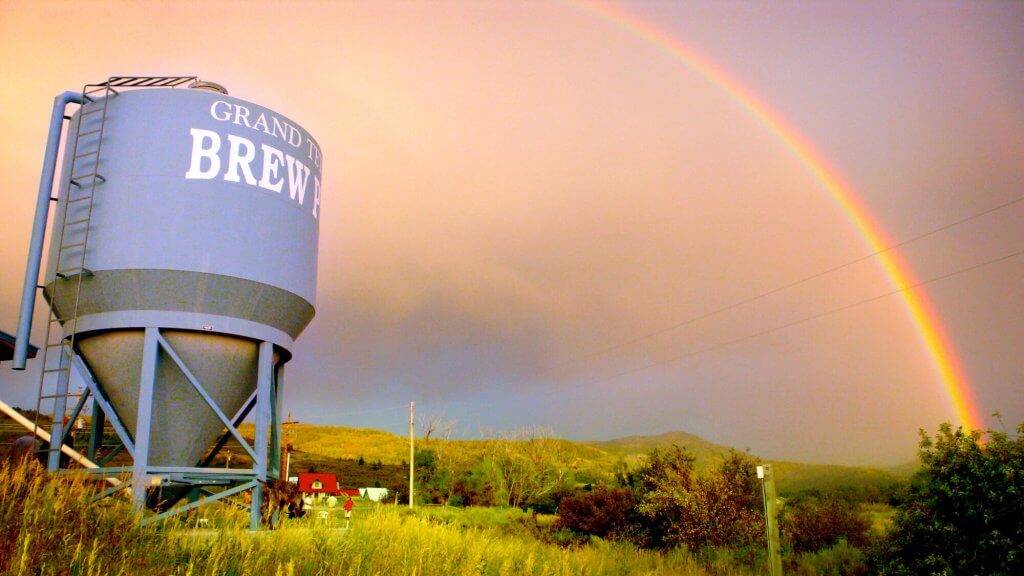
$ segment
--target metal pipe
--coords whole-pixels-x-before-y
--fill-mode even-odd
[[[30,241],[20,309],[12,367],[15,370],[25,370],[26,362],[44,241],[52,190],[66,105],[71,103],[82,104],[83,100],[82,94],[68,91],[55,97],[44,155],[33,225]]]
[[[2,401],[0,401],[0,412],[11,418],[17,423],[36,434],[41,439],[45,442],[50,442],[50,434],[41,428],[36,428],[34,423],[23,416],[10,406]],[[65,444],[61,444],[60,450],[76,462],[87,468],[98,468],[99,466],[86,457]],[[120,480],[113,478],[106,478],[105,480],[112,485],[117,486],[121,484]]]

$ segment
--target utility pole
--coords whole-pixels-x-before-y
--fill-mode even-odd
[[[409,507],[411,510],[414,506],[414,442],[415,406],[412,400],[409,405]]]
[[[770,463],[757,467],[757,477],[762,480],[762,484],[765,512],[770,576],[782,576],[779,529],[778,522],[778,503],[773,471]]]

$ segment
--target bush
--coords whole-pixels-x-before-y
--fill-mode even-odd
[[[783,536],[795,552],[813,552],[833,546],[843,540],[854,547],[863,548],[869,543],[870,520],[852,504],[836,497],[820,498],[804,498],[785,507],[780,523]]]
[[[990,430],[984,435],[979,431],[966,432],[944,423],[934,440],[922,431],[919,454],[923,466],[915,475],[904,501],[897,509],[889,535],[873,554],[873,564],[879,574],[900,576],[915,574],[982,574],[994,576],[1024,574],[1024,424],[1018,427],[1016,438]]]
[[[608,539],[617,539],[626,535],[631,523],[635,501],[634,495],[630,490],[610,488],[601,486],[590,492],[582,492],[562,498],[558,506],[559,517],[556,523],[556,529],[567,529],[579,534],[596,536]]]
[[[620,482],[632,488],[638,501],[637,511],[642,520],[637,527],[638,543],[643,546],[666,549],[682,545],[694,551],[708,546],[746,548],[761,541],[764,531],[761,497],[753,459],[734,451],[716,468],[706,475],[698,477],[693,474],[693,459],[685,450],[675,447],[671,450],[652,450],[645,466],[636,471],[620,475]]]

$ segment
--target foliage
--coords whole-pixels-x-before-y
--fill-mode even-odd
[[[834,496],[823,498],[804,498],[786,505],[780,520],[781,532],[786,541],[795,552],[813,552],[830,547],[842,541],[858,548],[864,548],[869,542],[869,533],[871,529],[871,522],[865,513],[859,510],[857,505]]]
[[[919,455],[922,466],[914,478],[905,500],[897,509],[890,534],[875,553],[873,560],[878,573],[884,575],[939,574],[981,574],[997,576],[1024,573],[1024,424],[1018,427],[1015,438],[997,431],[969,432],[943,424],[934,439],[922,431]]]
[[[601,486],[589,492],[580,492],[562,499],[558,506],[558,517],[556,528],[564,528],[579,534],[590,535],[608,539],[620,539],[626,536],[631,524],[635,522],[634,516],[636,503],[633,491],[621,488],[609,488]]]
[[[710,546],[748,547],[759,541],[763,535],[762,507],[754,461],[746,455],[733,451],[711,471],[699,476],[694,474],[694,459],[683,449],[674,446],[671,450],[653,449],[643,466],[635,470],[620,473],[618,482],[634,491],[638,502],[638,542],[645,547],[668,548],[682,545],[694,549]]]
[[[519,511],[471,510],[466,516],[478,518],[463,526],[453,520],[464,511],[440,508],[438,514],[448,514],[453,521],[438,522],[435,517],[390,506],[374,505],[356,515],[349,532],[329,529],[338,526],[311,518],[286,521],[282,530],[253,534],[245,530],[245,512],[229,507],[214,507],[202,510],[219,511],[218,526],[225,526],[234,518],[236,527],[196,531],[183,529],[187,521],[170,521],[162,527],[141,527],[129,504],[110,499],[102,505],[89,505],[90,484],[79,478],[48,477],[2,466],[0,470],[0,519],[5,543],[0,556],[4,574],[159,575],[212,576],[262,574],[314,575],[347,574],[354,576],[385,574],[514,576],[519,575],[572,576],[585,575],[749,575],[747,568],[725,560],[709,566],[682,550],[664,554],[641,550],[628,544],[597,541],[582,547],[564,548],[542,542],[517,528],[490,528],[489,521],[505,515],[509,527],[525,522],[533,516]]]
[[[575,460],[565,452],[566,441],[551,438],[541,429],[522,429],[487,440],[484,445],[485,449],[477,463],[458,469],[450,470],[451,476],[440,476],[451,488],[452,496],[457,495],[464,504],[508,506],[522,508],[537,506],[552,510],[557,505],[552,499],[574,483]]]

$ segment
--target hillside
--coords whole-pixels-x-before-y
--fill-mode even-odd
[[[803,492],[813,490],[827,491],[844,490],[875,491],[882,490],[909,477],[916,468],[916,464],[887,468],[805,463],[786,461],[770,461],[773,466],[780,491],[787,493]],[[625,437],[591,444],[625,459],[636,458],[654,448],[668,448],[674,445],[686,448],[696,459],[696,467],[700,470],[712,465],[728,454],[731,448],[711,442],[698,436],[680,431],[674,431],[656,435]]]
[[[702,470],[713,465],[729,452],[730,448],[685,432],[674,431],[650,436],[631,436],[611,440],[587,442],[559,441],[559,453],[568,461],[574,461],[584,480],[610,479],[615,465],[621,462],[634,465],[651,449],[677,445],[686,449],[695,457],[697,470]],[[380,430],[306,424],[289,425],[289,437],[295,450],[297,461],[305,461],[313,456],[352,461],[361,457],[368,463],[380,462],[384,465],[405,465],[408,459],[408,438]],[[906,479],[909,475],[904,467],[890,469],[781,461],[773,461],[780,491],[789,493],[813,490],[831,491],[840,489],[879,490]],[[432,440],[426,443],[419,439],[418,448],[449,447],[460,452],[460,458],[475,459],[484,454],[488,440]]]
[[[298,423],[285,426],[286,441],[293,446],[292,473],[312,469],[336,472],[346,486],[388,486],[401,484],[407,473],[408,451],[407,438],[382,430]],[[582,482],[609,481],[617,464],[637,465],[652,448],[667,448],[677,445],[686,449],[694,456],[696,469],[701,470],[714,466],[731,448],[682,431],[673,431],[657,435],[624,437],[605,441],[577,442],[561,439],[555,441],[551,448],[558,457],[577,471],[577,479]],[[789,494],[812,490],[830,491],[845,490],[871,495],[882,493],[894,484],[907,479],[916,468],[916,463],[889,468],[863,467],[776,461],[774,465],[780,491]],[[437,452],[447,451],[460,461],[474,461],[483,457],[493,439],[454,440],[432,439],[428,442],[419,437],[416,447]],[[5,418],[0,418],[0,443],[8,444],[24,431]],[[244,452],[231,440],[226,447],[233,455],[232,465],[237,466],[245,462]],[[243,434],[251,437],[251,425],[242,425]],[[224,465],[223,455],[215,465]]]
[[[286,437],[294,449],[297,462],[319,459],[354,461],[362,458],[366,463],[386,466],[407,465],[409,452],[408,439],[385,431],[372,429],[317,425],[300,423],[287,426]],[[611,468],[621,459],[613,454],[592,445],[558,439],[553,449],[567,462],[573,462],[584,482],[610,477]],[[483,457],[493,439],[454,440],[432,439],[428,441],[418,437],[416,445],[418,449],[429,449],[435,451],[450,450],[456,453],[459,460],[472,461]],[[243,426],[243,434],[248,431]]]
[[[730,448],[723,445],[716,444],[693,434],[680,431],[672,431],[656,435],[642,436],[630,436],[604,441],[596,441],[587,443],[619,458],[629,460],[645,454],[654,448],[667,448],[676,445],[686,449],[695,459],[695,464],[698,469],[703,469],[729,453]]]

